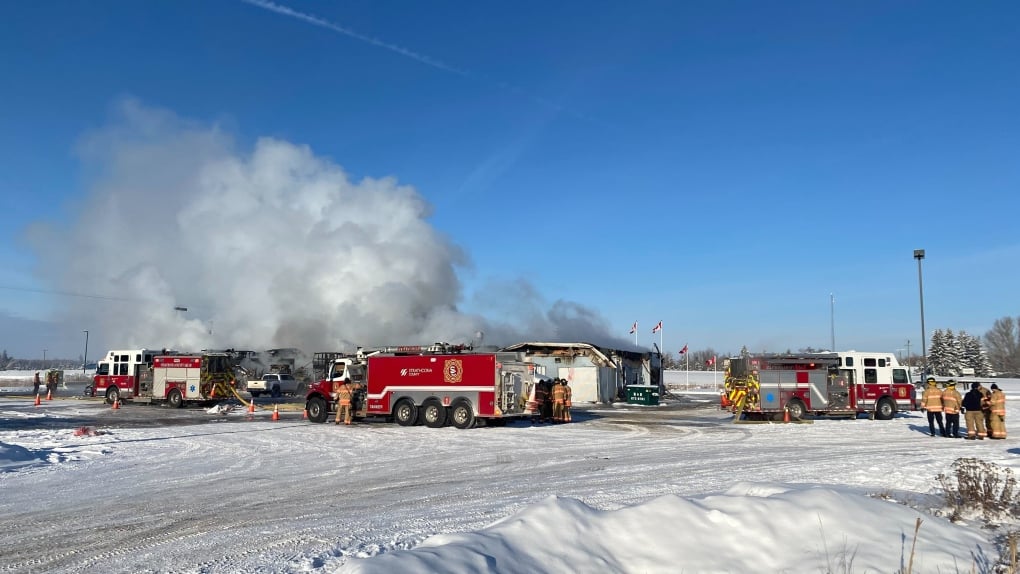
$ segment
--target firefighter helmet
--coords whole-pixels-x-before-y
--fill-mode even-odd
[[[936,379],[932,376],[929,376],[926,380],[929,385],[933,385],[937,383]]]
[[[957,382],[953,379],[950,379],[946,381],[946,386],[949,387],[955,387],[956,383]]]

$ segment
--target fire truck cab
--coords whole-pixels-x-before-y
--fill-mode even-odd
[[[151,366],[153,359],[160,351],[145,349],[133,349],[129,350],[110,350],[104,359],[97,362],[97,369],[93,379],[91,396],[98,396],[105,397],[107,403],[111,404],[117,401],[138,396],[141,391],[139,377]]]
[[[915,410],[915,389],[910,380],[908,367],[900,366],[892,353],[847,351],[841,352],[761,355],[728,359],[722,406],[750,418],[774,418],[788,412],[792,418],[801,418],[808,414],[839,416],[853,416],[866,413],[879,420],[889,420],[899,411]]]

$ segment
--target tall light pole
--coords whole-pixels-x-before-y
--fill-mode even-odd
[[[174,309],[176,311],[179,318],[181,317],[183,312],[187,312],[188,308],[183,306],[175,306]]]
[[[83,375],[86,375],[87,357],[88,342],[89,330],[83,330],[85,337],[85,342],[83,360]]]
[[[922,352],[922,375],[926,375],[928,370],[926,355],[926,343],[925,336],[924,311],[923,287],[922,270],[922,261],[925,257],[925,250],[921,249],[915,249],[912,254],[918,263],[919,291],[920,305],[921,332]]]
[[[45,371],[46,367],[46,357],[47,349],[43,349],[43,368]]]
[[[834,318],[834,295],[830,292],[830,324],[831,344],[830,351],[835,352]]]

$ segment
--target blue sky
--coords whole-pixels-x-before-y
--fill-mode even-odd
[[[662,319],[665,350],[713,348],[720,352],[828,346],[833,308],[837,348],[897,350],[920,339],[918,271],[912,250],[924,247],[925,327],[985,333],[999,317],[1020,315],[1015,294],[1020,247],[1015,224],[1020,166],[1019,6],[1010,2],[473,2],[292,2],[269,7],[242,2],[7,3],[0,10],[0,75],[4,80],[0,122],[0,253],[7,271],[0,283],[0,344],[16,355],[41,355],[42,347],[77,356],[86,319],[65,312],[70,293],[109,297],[39,271],[51,264],[29,240],[33,224],[68,225],[77,220],[101,167],[81,158],[82,139],[109,128],[125,98],[228,135],[242,156],[263,136],[305,146],[357,178],[390,176],[414,188],[431,206],[430,224],[465,252],[471,263],[458,269],[464,311],[486,315],[483,292],[493,284],[528,281],[547,303],[566,299],[594,310],[624,339],[637,319],[640,344],[659,342],[650,329]],[[117,345],[96,330],[97,345]]]

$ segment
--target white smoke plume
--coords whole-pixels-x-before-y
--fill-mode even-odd
[[[39,274],[53,290],[89,295],[62,297],[64,322],[91,325],[95,343],[111,348],[250,349],[293,347],[307,351],[353,350],[357,346],[472,342],[483,332],[486,344],[504,345],[525,340],[582,341],[631,349],[627,341],[608,337],[605,321],[584,306],[561,301],[542,311],[542,299],[527,282],[513,281],[513,288],[485,290],[497,320],[458,311],[464,293],[456,271],[470,264],[467,254],[429,224],[430,207],[420,194],[392,178],[352,180],[342,168],[305,147],[272,138],[260,138],[249,151],[239,150],[229,134],[129,100],[117,105],[115,122],[84,139],[79,150],[91,185],[75,210],[78,218],[63,225],[37,225],[29,231],[41,263]]]

